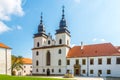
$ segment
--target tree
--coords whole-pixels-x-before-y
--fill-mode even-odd
[[[18,56],[12,55],[12,60],[11,71],[12,75],[13,75],[17,74],[15,72],[15,70],[19,71],[20,69],[24,69],[22,67],[23,63],[22,60],[22,56]]]

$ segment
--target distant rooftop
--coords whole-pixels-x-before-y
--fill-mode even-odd
[[[0,43],[0,48],[12,49],[10,47],[2,43]]]

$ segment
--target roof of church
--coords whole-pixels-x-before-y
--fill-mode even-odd
[[[12,49],[6,45],[2,43],[0,43],[0,48],[1,48]]]
[[[23,64],[32,64],[32,59],[28,58],[22,58]]]
[[[83,49],[81,49],[81,46],[75,46],[69,50],[68,55],[67,53],[67,58],[83,57],[89,57],[104,56],[116,56],[114,55],[118,56],[116,55],[120,56],[120,53],[115,46],[114,46],[110,43],[100,43],[102,44],[97,44],[87,45],[83,45]]]

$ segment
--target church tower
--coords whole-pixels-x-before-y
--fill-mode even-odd
[[[45,42],[47,38],[47,36],[45,32],[45,28],[44,27],[42,17],[43,19],[42,14],[41,12],[41,17],[40,24],[38,26],[38,33],[34,34],[34,48],[38,48],[44,46],[45,44]]]
[[[65,45],[70,46],[70,33],[68,29],[67,28],[65,17],[64,12],[64,5],[62,8],[62,19],[60,21],[59,25],[59,29],[56,30],[56,45]]]

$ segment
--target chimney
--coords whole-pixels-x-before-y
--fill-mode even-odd
[[[83,42],[81,42],[81,50],[83,50],[84,44],[83,46]]]

